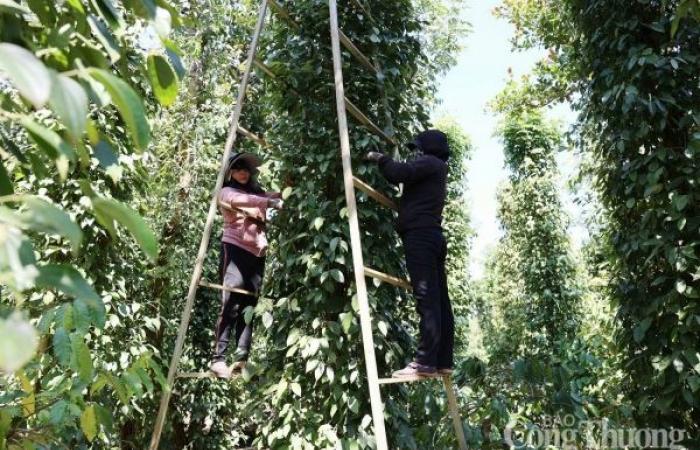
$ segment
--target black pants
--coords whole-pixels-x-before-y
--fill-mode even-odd
[[[248,307],[255,307],[257,303],[257,297],[224,291],[222,295],[222,305],[216,325],[215,332],[215,347],[213,361],[224,361],[229,342],[232,328],[234,332],[237,345],[237,356],[239,360],[246,360],[250,349],[252,337],[252,323],[246,324],[244,317],[244,310]],[[251,292],[258,293],[262,284],[265,262],[265,257],[258,257],[247,251],[233,244],[222,242],[219,270],[221,284],[227,287],[240,288]]]
[[[420,319],[419,329],[420,333],[419,343],[415,361],[421,364],[441,368],[452,368],[454,361],[454,318],[448,293],[445,265],[447,252],[447,244],[440,228],[422,228],[407,231],[402,234],[407,266]]]

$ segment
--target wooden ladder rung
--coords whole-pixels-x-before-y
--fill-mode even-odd
[[[380,280],[398,287],[401,287],[410,291],[412,289],[411,285],[408,280],[401,279],[381,272],[375,270],[364,266],[364,271],[366,276]]]
[[[378,69],[375,66],[354,44],[349,38],[348,36],[344,34],[342,30],[339,30],[340,43],[364,66],[374,73],[375,75],[378,73]]]
[[[233,373],[230,377],[226,378],[216,376],[213,372],[209,371],[204,372],[183,372],[177,373],[176,378],[204,379],[209,379],[211,378],[225,380],[230,380],[240,377],[240,372]]]
[[[296,29],[300,28],[299,24],[292,18],[288,10],[278,2],[274,0],[267,0],[268,5],[273,12],[280,16],[280,17],[286,21]]]
[[[396,145],[395,139],[389,136],[375,124],[363,113],[345,96],[345,105],[348,112],[371,131],[392,145]]]
[[[408,377],[396,378],[381,378],[377,380],[380,385],[390,384],[407,383],[425,381],[433,380],[437,379],[441,379],[445,376],[436,374],[435,376],[420,376],[416,375]]]
[[[389,198],[385,195],[376,190],[366,183],[357,177],[353,176],[353,183],[356,188],[366,194],[371,198],[375,200],[379,203],[385,206],[394,210],[398,211],[398,207],[394,201]]]
[[[254,65],[261,69],[265,74],[274,79],[278,78],[276,74],[272,71],[270,67],[265,64],[260,60],[256,57],[254,60]]]
[[[351,0],[351,4],[352,3],[356,6],[364,13],[369,16],[370,15],[370,11],[367,10],[364,5],[363,5],[357,0]]]
[[[199,285],[200,286],[219,290],[229,292],[237,293],[254,297],[258,297],[258,295],[252,292],[243,289],[224,286],[219,284],[215,284],[205,280],[200,280]]]
[[[298,97],[301,97],[301,94],[278,77],[272,70],[272,69],[260,60],[256,58],[252,63],[261,70],[268,76],[272,79],[285,85],[286,88],[291,92]]]
[[[259,145],[263,147],[270,147],[270,144],[263,138],[255,134],[243,127],[239,125],[237,131],[242,135],[251,140],[255,142]]]

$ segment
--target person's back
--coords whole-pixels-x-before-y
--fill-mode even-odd
[[[433,155],[422,155],[410,163],[421,168],[427,174],[423,177],[414,181],[408,181],[404,183],[403,192],[400,202],[399,214],[397,222],[397,229],[399,233],[418,228],[441,228],[442,216],[446,198],[446,186],[448,167],[446,163]],[[389,170],[382,170],[385,174]]]
[[[438,130],[429,130],[419,134],[409,146],[419,150],[422,154],[413,160],[406,162],[395,161],[389,156],[374,152],[368,154],[367,159],[378,163],[381,172],[389,182],[405,184],[400,202],[397,230],[401,236],[406,256],[406,262],[420,319],[419,326],[420,335],[415,359],[403,369],[393,373],[394,377],[429,376],[450,373],[453,366],[454,322],[447,286],[446,264],[447,246],[442,230],[442,214],[446,199],[448,167],[447,163],[450,153],[446,135]]]

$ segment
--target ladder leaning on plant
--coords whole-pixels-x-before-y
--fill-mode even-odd
[[[377,367],[373,341],[371,316],[365,277],[371,277],[408,290],[412,288],[409,282],[364,266],[355,193],[356,188],[386,207],[398,209],[394,202],[353,175],[351,160],[347,113],[353,116],[359,123],[391,145],[396,145],[386,100],[384,104],[388,125],[389,135],[375,124],[345,96],[342,68],[341,44],[366,68],[374,73],[383,91],[383,77],[379,64],[375,64],[360,51],[340,29],[338,23],[337,0],[329,0],[330,22],[337,110],[344,184],[350,231],[350,235],[363,345],[377,450],[388,450],[380,385],[429,380],[424,377],[400,378],[378,378]],[[227,207],[218,203],[218,194],[223,184],[228,159],[239,133],[262,146],[267,146],[265,140],[241,127],[239,123],[252,67],[256,66],[264,73],[272,78],[277,79],[273,71],[256,57],[259,40],[264,26],[268,6],[281,18],[295,28],[300,28],[286,9],[275,0],[261,0],[257,22],[252,35],[244,73],[239,85],[237,102],[231,117],[230,130],[225,144],[221,167],[214,187],[207,217],[192,275],[185,307],[183,311],[176,341],[149,448],[153,450],[158,449],[166,417],[173,386],[176,378],[209,378],[214,376],[210,372],[192,373],[182,373],[177,371],[197,289],[203,287],[255,296],[252,292],[211,283],[201,279],[205,259],[218,206]],[[460,450],[468,449],[450,375],[442,375],[450,412]],[[350,0],[367,14],[369,10],[358,0]]]

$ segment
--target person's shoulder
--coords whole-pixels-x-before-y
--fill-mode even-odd
[[[431,154],[423,154],[415,160],[421,163],[430,165],[442,168],[447,168],[447,163],[443,160]]]

